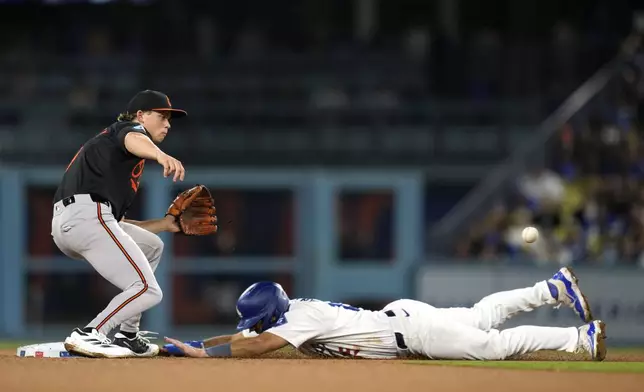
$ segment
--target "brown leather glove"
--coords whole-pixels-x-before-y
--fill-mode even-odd
[[[198,236],[216,233],[218,228],[217,223],[216,209],[214,205],[214,201],[208,188],[203,185],[198,185],[180,193],[174,200],[167,210],[166,215],[172,215],[178,223],[182,233],[189,235],[194,235]]]

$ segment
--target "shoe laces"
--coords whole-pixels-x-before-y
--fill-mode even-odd
[[[112,343],[112,341],[105,335],[99,331],[95,329],[94,328],[93,333],[94,337],[102,344],[111,345]]]
[[[158,333],[150,331],[137,331],[135,339],[136,339],[146,344],[151,344],[150,339],[155,340],[153,339],[158,339],[155,337],[151,337],[153,336],[148,337],[147,335],[158,335]]]

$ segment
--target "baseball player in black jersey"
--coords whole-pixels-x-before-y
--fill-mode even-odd
[[[185,111],[173,108],[168,97],[161,92],[146,90],[135,95],[129,103],[126,112],[119,115],[118,120],[85,143],[70,162],[55,194],[52,224],[52,236],[59,249],[69,257],[88,261],[95,270],[111,283],[122,290],[85,328],[75,328],[65,342],[67,351],[92,357],[108,357],[156,356],[160,348],[145,337],[148,332],[138,330],[142,313],[162,301],[162,291],[153,275],[160,260],[164,244],[156,233],[181,231],[174,217],[169,214],[160,219],[145,221],[133,221],[124,218],[138,191],[146,160],[154,160],[163,166],[164,177],[173,176],[173,181],[184,180],[185,170],[180,161],[162,151],[158,146],[166,137],[170,129],[170,120],[188,115]],[[118,326],[119,330],[112,341],[105,336]]]

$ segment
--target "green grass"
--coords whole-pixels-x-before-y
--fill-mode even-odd
[[[37,343],[39,342],[33,341],[0,341],[0,350],[3,350],[16,349],[20,346],[28,345]]]
[[[479,367],[502,369],[539,370],[564,371],[584,371],[599,372],[622,373],[644,373],[644,362],[609,362],[563,361],[408,361],[408,363],[417,365],[450,366]]]

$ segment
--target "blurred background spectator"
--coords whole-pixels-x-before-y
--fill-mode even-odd
[[[642,114],[644,84],[642,79],[644,50],[640,44],[633,61],[626,64],[602,97],[601,104],[595,105],[587,113],[579,115],[560,129],[552,143],[548,165],[531,168],[516,181],[515,194],[503,200],[482,222],[476,223],[468,238],[458,245],[456,252],[460,257],[482,257],[499,259],[528,257],[536,261],[568,265],[577,263],[600,265],[631,264],[644,267],[644,234],[643,230],[644,176],[643,166],[644,150],[641,140],[644,124]],[[540,229],[541,237],[534,246],[523,245],[520,233],[525,226],[534,226]]]

